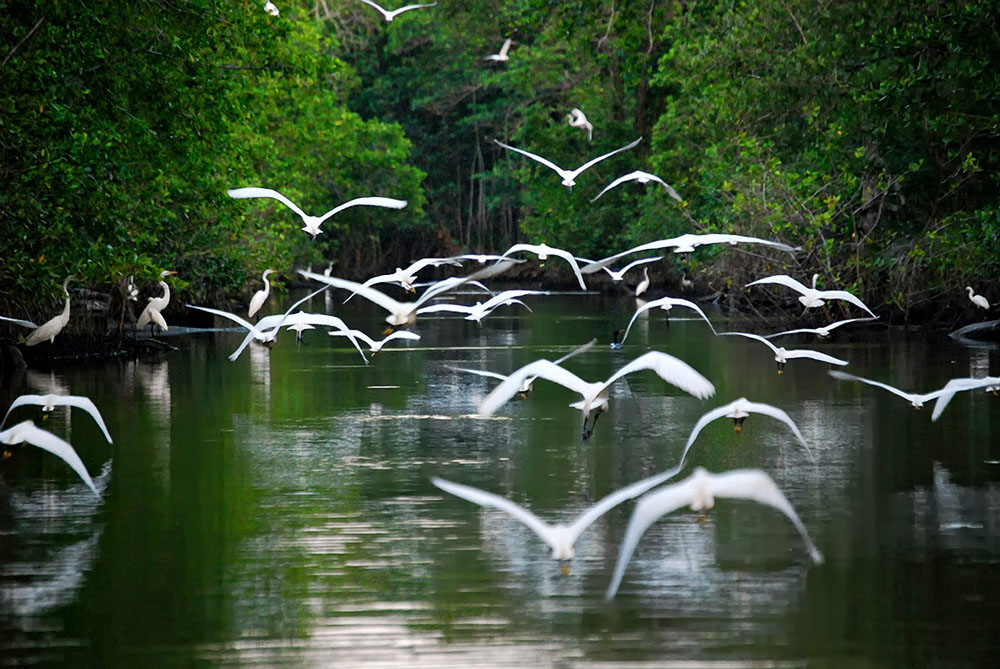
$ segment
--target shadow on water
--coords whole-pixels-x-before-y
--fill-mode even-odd
[[[867,386],[830,380],[822,364],[797,360],[779,378],[771,354],[758,343],[713,338],[703,323],[653,311],[637,321],[623,350],[610,349],[611,332],[631,318],[633,299],[548,297],[533,312],[517,311],[476,324],[453,318],[425,319],[417,329],[424,338],[385,349],[366,367],[346,342],[315,329],[297,346],[291,334],[270,351],[253,345],[234,363],[225,358],[243,339],[237,332],[202,333],[181,341],[184,350],[155,359],[26,374],[4,392],[7,402],[24,391],[87,394],[98,404],[116,441],[110,448],[90,421],[56,411],[47,427],[72,441],[103,489],[98,501],[61,463],[27,447],[0,465],[0,655],[2,662],[103,666],[351,663],[376,666],[575,665],[615,662],[797,666],[804,662],[834,666],[985,666],[998,660],[1000,533],[1000,400],[966,392],[934,423],[900,399]],[[433,474],[508,496],[551,522],[570,520],[584,507],[621,486],[675,465],[691,427],[705,410],[743,396],[784,408],[800,427],[817,461],[776,421],[754,415],[737,435],[728,421],[707,425],[689,454],[690,467],[765,469],[791,501],[828,560],[814,567],[794,529],[778,512],[749,503],[721,500],[701,524],[690,510],[673,513],[650,527],[631,560],[617,599],[603,600],[632,505],[615,508],[581,536],[569,575],[563,576],[541,540],[510,516],[444,494],[428,482]],[[556,358],[596,335],[600,344],[566,366],[587,380],[600,380],[653,346],[687,361],[716,384],[716,397],[701,402],[643,372],[614,384],[610,409],[584,443],[572,392],[541,380],[527,400],[510,402],[490,420],[473,415],[496,381],[451,370],[456,365],[507,372],[540,357]],[[846,339],[788,341],[848,359],[853,373],[919,392],[955,377],[996,371],[997,349],[965,349],[945,338],[876,330]],[[351,303],[344,318],[371,333],[380,331],[382,315],[368,305]]]

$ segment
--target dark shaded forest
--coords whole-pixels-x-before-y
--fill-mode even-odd
[[[4,187],[0,193],[0,314],[42,320],[62,302],[61,282],[69,274],[114,305],[124,304],[127,278],[152,291],[161,269],[174,270],[178,304],[245,299],[266,266],[290,277],[296,267],[333,265],[334,274],[356,279],[429,254],[499,251],[520,240],[566,247],[579,256],[603,257],[639,243],[689,232],[736,232],[801,246],[782,268],[759,253],[703,250],[692,258],[691,273],[712,290],[738,287],[770,268],[855,292],[894,317],[932,320],[965,308],[963,286],[992,284],[1000,271],[1000,37],[995,2],[834,2],[811,0],[727,2],[605,0],[596,2],[442,0],[436,7],[405,13],[389,24],[361,1],[287,0],[272,17],[259,2],[141,1],[119,3],[0,2],[0,141]],[[246,186],[275,188],[314,214],[350,199],[374,195],[408,200],[405,210],[354,207],[327,221],[316,241],[302,232],[299,218],[274,200],[231,200],[225,191]],[[496,138],[572,167],[640,138],[642,143],[586,172],[570,192],[549,169],[497,146]],[[637,168],[658,174],[682,196],[679,203],[655,186],[620,187],[590,202],[613,179]],[[565,120],[573,108],[583,109],[593,126],[593,140]],[[488,61],[508,37],[509,61]]]

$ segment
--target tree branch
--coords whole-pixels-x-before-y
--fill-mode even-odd
[[[9,52],[0,65],[0,68],[4,67],[13,55],[32,35],[42,23],[46,17],[42,16],[31,29]]]

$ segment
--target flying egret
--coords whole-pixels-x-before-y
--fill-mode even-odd
[[[360,0],[363,2],[379,11],[383,15],[385,22],[392,22],[396,16],[405,12],[422,8],[427,8],[436,6],[436,2],[429,4],[414,4],[405,6],[395,10],[390,11],[386,10],[371,0]]]
[[[539,261],[544,263],[550,255],[564,259],[570,264],[582,290],[586,290],[586,285],[575,257],[569,252],[559,248],[551,247],[544,243],[538,245],[523,243],[512,245],[501,257],[506,257],[513,253],[522,252],[527,252],[537,255]]]
[[[425,258],[414,262],[405,269],[397,267],[394,272],[369,278],[362,285],[368,287],[384,283],[394,283],[399,285],[408,292],[415,292],[414,285],[417,280],[417,273],[427,267],[435,267],[446,264],[462,267],[461,262],[453,258]],[[345,303],[353,297],[353,293],[344,300]],[[326,271],[323,276],[331,276]]]
[[[385,321],[394,328],[409,327],[415,323],[418,308],[434,297],[446,291],[454,289],[466,283],[497,275],[505,271],[515,264],[514,262],[498,262],[465,277],[455,277],[438,282],[428,288],[413,302],[399,302],[373,288],[354,282],[334,277],[327,277],[302,270],[298,273],[309,279],[354,292],[380,306],[390,312]]]
[[[658,260],[662,260],[663,256],[654,256],[656,257],[643,258],[632,262],[626,265],[621,270],[613,270],[608,267],[601,267],[609,276],[613,282],[620,282],[624,280],[624,275],[634,267],[644,264],[654,262]],[[578,263],[590,264],[596,262],[591,260],[583,258],[576,258]]]
[[[4,417],[0,422],[0,428],[5,423],[8,416],[17,407],[27,405],[41,405],[43,413],[51,412],[55,406],[68,406],[82,409],[91,415],[100,428],[109,443],[113,442],[100,412],[91,400],[85,396],[63,395],[52,394],[42,395],[27,394],[19,396],[13,401]]]
[[[573,108],[570,113],[566,118],[570,126],[576,128],[586,129],[588,133],[588,141],[592,141],[593,125],[588,120],[585,114],[579,108]]]
[[[380,352],[385,345],[389,342],[397,339],[416,340],[421,339],[420,335],[410,331],[404,330],[396,330],[391,333],[380,340],[374,340],[362,331],[354,329],[344,331],[330,331],[328,334],[332,336],[342,336],[346,337],[352,335],[356,338],[368,344],[372,356]]]
[[[538,155],[505,144],[496,139],[495,142],[503,148],[514,151],[534,160],[547,167],[555,171],[562,179],[561,183],[570,191],[575,184],[575,179],[584,171],[601,161],[620,152],[633,148],[638,145],[642,138],[642,137],[625,146],[619,148],[611,152],[590,160],[574,170],[566,170],[556,165],[550,161]]]
[[[665,189],[668,195],[677,201],[683,200],[673,188],[659,177],[653,174],[642,171],[635,171],[618,178],[604,188],[591,202],[596,201],[606,192],[625,182],[634,180],[641,184],[647,184],[651,182],[655,182],[661,184]]]
[[[867,311],[874,318],[878,318],[860,299],[848,291],[838,290],[823,291],[815,289],[819,274],[814,274],[812,278],[812,288],[807,287],[790,276],[784,275],[777,275],[757,280],[745,285],[748,287],[756,285],[773,284],[783,285],[792,288],[801,294],[798,299],[806,309],[819,307],[823,306],[826,300],[841,300],[846,301]]]
[[[490,61],[505,62],[509,60],[508,52],[511,45],[511,39],[507,38],[504,42],[499,52],[500,53],[489,55],[484,59]]]
[[[615,596],[627,566],[638,542],[647,529],[662,516],[688,505],[695,512],[706,512],[714,506],[715,498],[748,499],[776,509],[785,514],[799,532],[814,563],[823,564],[823,556],[813,543],[796,512],[771,478],[763,470],[753,469],[733,470],[728,472],[713,474],[698,466],[688,479],[660,488],[642,497],[635,506],[621,546],[612,579],[605,597],[610,600]]]
[[[673,248],[675,253],[682,255],[682,261],[698,247],[704,245],[725,243],[734,246],[739,243],[760,244],[788,252],[799,249],[780,242],[739,235],[731,234],[711,233],[713,234],[685,234],[674,238],[658,240],[637,246],[622,252],[591,263],[580,269],[583,274],[594,273],[624,257],[632,254],[668,248]]]
[[[762,342],[772,350],[775,355],[774,359],[778,365],[778,374],[782,375],[784,366],[790,359],[811,359],[836,365],[847,365],[848,362],[822,353],[806,349],[800,349],[788,350],[783,347],[777,347],[763,337],[755,334],[739,332],[725,332],[716,334],[727,336],[739,336],[756,340]]]
[[[945,394],[953,395],[956,391],[968,389],[960,383],[955,383],[955,380],[949,382],[944,388],[924,394],[908,393],[885,383],[860,377],[837,370],[829,370],[828,375],[839,380],[856,381],[883,389],[908,401],[914,409],[920,409],[928,401],[936,399]],[[940,412],[935,405],[935,410],[939,416]],[[943,403],[946,405],[948,400]]]
[[[270,288],[270,284],[268,280],[268,275],[276,271],[272,269],[268,269],[263,272],[262,279],[264,283],[263,289],[256,291],[249,302],[248,313],[248,317],[251,318],[261,309],[268,297]]]
[[[480,376],[497,379],[504,382],[509,376],[486,370],[479,370],[468,368],[450,367],[451,370],[475,374]],[[567,354],[553,361],[554,364],[559,365],[567,360],[591,349],[595,344],[597,340],[593,338],[591,341],[573,350]],[[518,395],[521,399],[525,399],[531,392],[533,388],[533,384],[537,377],[533,376],[529,376],[524,379],[518,389]]]
[[[312,329],[316,328],[308,322],[300,320],[301,321],[294,322],[286,326],[286,331],[292,331],[296,333],[296,343],[303,343],[303,332]]]
[[[678,465],[676,471],[680,471],[684,466],[688,452],[701,432],[710,422],[723,417],[733,418],[736,433],[741,432],[743,423],[751,413],[765,414],[786,424],[806,450],[811,459],[815,459],[799,429],[786,412],[776,407],[762,403],[751,402],[744,398],[740,398],[728,404],[709,411],[700,418],[691,432],[687,441]]]
[[[164,279],[168,276],[175,274],[177,272],[165,270],[160,273],[160,280],[158,284],[163,293],[160,297],[149,297],[147,305],[140,314],[136,324],[137,330],[142,330],[146,325],[155,324],[160,327],[163,332],[168,331],[168,327],[161,312],[169,305],[170,297],[170,286]]]
[[[32,346],[47,340],[51,343],[54,343],[54,339],[68,323],[70,315],[70,297],[68,291],[68,283],[76,277],[71,275],[66,278],[62,285],[62,289],[66,297],[63,311],[59,314],[36,328],[25,340],[25,345]]]
[[[625,501],[636,497],[669,479],[669,473],[661,473],[646,478],[605,496],[583,512],[570,524],[559,523],[551,524],[545,522],[523,507],[501,496],[473,487],[448,481],[437,477],[432,477],[431,482],[442,490],[483,507],[495,508],[507,513],[524,524],[542,539],[552,549],[552,558],[560,562],[564,574],[568,573],[568,567],[565,563],[575,557],[574,546],[582,532],[611,509]]]
[[[786,335],[803,333],[814,334],[822,338],[829,338],[833,330],[847,324],[855,322],[877,320],[877,318],[865,317],[860,318],[855,318],[838,321],[818,328],[804,328],[796,329],[780,332],[766,336],[767,340],[773,338]]]
[[[982,388],[985,391],[995,395],[1000,394],[1000,377],[985,377],[983,378],[970,378],[952,379],[945,386],[936,400],[931,417],[931,421],[936,421],[954,396],[958,392]]]
[[[712,324],[702,310],[693,302],[680,298],[665,297],[650,301],[638,307],[627,327],[622,337],[614,342],[613,348],[620,348],[624,343],[632,326],[640,314],[651,309],[659,307],[661,309],[668,312],[675,306],[684,307],[694,311],[707,323],[714,334],[717,334]]]
[[[972,287],[967,286],[968,296],[971,302],[976,306],[985,310],[990,308],[990,305],[988,301],[984,296],[975,294]]]
[[[7,445],[15,445],[23,443],[28,443],[54,454],[69,465],[98,497],[100,496],[90,476],[75,450],[69,443],[51,433],[36,427],[32,421],[28,420],[17,424],[10,428],[0,432],[0,443]]]
[[[319,234],[323,232],[320,227],[327,219],[348,208],[356,206],[374,206],[397,209],[407,206],[407,201],[382,197],[367,197],[357,198],[344,203],[330,210],[321,216],[314,216],[308,215],[290,200],[280,193],[272,189],[255,187],[227,190],[229,197],[240,199],[251,198],[269,198],[277,200],[285,205],[300,217],[304,224],[303,230],[311,235],[313,239]]]
[[[448,303],[434,304],[418,309],[417,314],[448,312],[465,314],[465,319],[474,321],[481,325],[481,321],[499,307],[516,304],[523,306],[530,311],[530,307],[518,298],[531,295],[547,295],[546,291],[524,290],[507,290],[495,295],[485,303],[477,302],[473,305],[469,306]]]
[[[267,1],[263,8],[265,12],[272,16],[278,16],[280,12],[277,6],[269,0]]]
[[[491,416],[519,391],[526,378],[531,377],[543,378],[566,387],[580,394],[584,399],[568,405],[583,412],[582,438],[587,439],[591,434],[601,413],[607,409],[610,387],[612,383],[630,373],[643,370],[652,370],[662,379],[701,399],[713,395],[716,389],[708,380],[686,363],[665,353],[650,351],[624,366],[605,381],[592,383],[586,382],[560,366],[547,360],[538,360],[522,367],[511,374],[480,403],[477,413],[483,416]],[[593,422],[588,431],[587,422],[591,413],[595,414]]]

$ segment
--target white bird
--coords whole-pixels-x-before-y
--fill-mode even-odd
[[[479,370],[468,368],[450,367],[452,370],[474,374],[480,376],[497,379],[504,382],[509,376],[487,370]],[[554,364],[559,365],[567,360],[591,349],[598,340],[592,339],[591,341],[573,350],[569,353],[552,362]],[[529,376],[524,379],[518,389],[518,394],[523,400],[530,394],[533,388],[533,384],[537,377],[533,376]]]
[[[524,290],[507,290],[495,295],[485,303],[477,302],[473,305],[469,306],[447,303],[435,304],[417,309],[417,314],[448,312],[465,314],[465,319],[479,323],[496,309],[503,306],[518,304],[531,311],[527,304],[517,298],[530,295],[547,295],[546,291]]]
[[[272,189],[256,187],[248,187],[226,191],[230,197],[239,199],[250,198],[269,198],[277,200],[289,208],[301,218],[304,224],[303,230],[314,238],[322,232],[320,226],[328,219],[341,211],[354,206],[374,206],[397,209],[407,206],[407,201],[382,197],[367,197],[357,198],[344,203],[330,210],[321,216],[314,216],[308,215],[290,200],[280,193]]]
[[[623,336],[614,342],[613,348],[620,348],[624,343],[632,326],[640,314],[651,309],[659,307],[661,309],[668,312],[675,306],[685,307],[694,311],[707,323],[714,334],[717,334],[712,324],[702,310],[693,302],[680,298],[665,297],[650,301],[638,307],[627,327]]]
[[[582,268],[582,274],[588,274],[593,273],[613,263],[623,257],[636,253],[659,250],[665,248],[674,248],[674,253],[682,254],[682,260],[700,246],[704,245],[725,243],[731,245],[742,243],[762,244],[777,249],[790,252],[798,250],[798,247],[792,247],[786,244],[758,238],[732,234],[710,233],[712,234],[685,234],[674,238],[658,240],[637,246],[633,248],[592,263]]]
[[[100,496],[90,476],[75,450],[70,444],[53,434],[36,427],[32,421],[28,420],[17,424],[10,428],[0,432],[0,443],[7,445],[14,445],[24,443],[28,443],[54,454],[69,465],[98,497]]]
[[[511,45],[511,39],[507,38],[504,42],[499,52],[486,57],[485,60],[501,62],[505,62],[509,60],[508,52]]]
[[[347,331],[330,331],[328,334],[332,336],[342,336],[346,337],[350,334],[368,344],[372,356],[380,352],[385,345],[389,342],[397,339],[416,340],[421,339],[420,335],[410,331],[404,330],[396,330],[391,333],[380,340],[375,340],[360,330],[352,329]]]
[[[505,271],[515,264],[514,262],[499,262],[465,277],[455,277],[438,282],[427,289],[413,302],[399,302],[377,290],[358,283],[334,277],[327,277],[302,270],[298,271],[304,277],[356,293],[380,306],[390,312],[385,321],[394,328],[412,326],[415,322],[418,308],[432,298],[448,290],[454,289],[466,283],[497,275]]]
[[[805,448],[811,459],[815,459],[799,429],[786,412],[776,407],[762,403],[751,402],[744,398],[740,398],[728,404],[709,411],[699,419],[689,436],[676,470],[680,471],[685,464],[687,453],[704,427],[714,420],[724,417],[733,418],[736,433],[741,432],[743,423],[751,413],[757,413],[769,416],[786,424],[792,431],[797,439]]]
[[[177,272],[164,270],[160,274],[160,280],[158,284],[163,293],[160,297],[149,297],[147,305],[140,314],[136,324],[136,329],[141,330],[147,325],[153,323],[160,327],[163,332],[168,331],[168,327],[161,312],[169,305],[170,297],[170,286],[163,280],[168,276],[175,274]]]
[[[52,394],[42,395],[27,394],[19,396],[13,401],[4,417],[0,422],[0,428],[5,423],[8,416],[17,407],[27,405],[41,405],[43,413],[51,412],[55,406],[66,406],[79,408],[88,412],[98,425],[109,443],[113,442],[100,412],[91,400],[85,396],[63,395]]]
[[[607,409],[610,387],[612,383],[630,373],[643,370],[652,370],[662,379],[701,399],[713,395],[716,389],[708,380],[686,363],[665,353],[650,351],[624,366],[605,381],[593,383],[586,382],[560,366],[547,360],[538,360],[518,369],[499,385],[480,403],[477,413],[483,416],[493,415],[501,406],[518,393],[526,378],[531,377],[543,378],[566,387],[580,394],[583,400],[568,405],[583,412],[582,438],[587,439],[592,433],[598,417]],[[588,431],[587,422],[591,412],[595,417]]]
[[[586,129],[588,133],[588,141],[592,141],[593,125],[588,120],[585,114],[579,108],[573,108],[567,117],[568,124],[572,127],[577,128]]]
[[[668,195],[679,202],[683,200],[672,187],[656,175],[642,171],[634,171],[615,180],[604,188],[596,197],[590,201],[593,202],[600,198],[604,193],[627,181],[635,180],[642,184],[653,182],[661,184],[666,190]]]
[[[952,379],[945,386],[936,400],[931,417],[931,421],[936,421],[957,392],[983,388],[982,389],[995,395],[1000,394],[1000,377],[985,377],[983,378],[970,378]]]
[[[248,317],[252,318],[263,306],[269,294],[270,286],[267,276],[276,271],[272,269],[268,269],[263,272],[262,279],[264,283],[264,288],[255,292],[249,303],[248,312]]]
[[[462,254],[464,255],[455,256],[448,259],[460,261],[465,260],[472,260],[476,261],[480,264],[485,264],[486,262],[497,261],[505,259],[505,256],[493,254]],[[524,262],[523,259],[517,262]]]
[[[803,333],[814,334],[823,338],[829,338],[833,330],[849,323],[864,321],[877,320],[877,318],[865,317],[860,318],[855,318],[838,321],[828,325],[817,328],[804,328],[796,329],[780,332],[766,336],[767,340],[773,338],[786,335]]]
[[[628,264],[619,270],[613,270],[608,267],[601,267],[609,276],[613,282],[620,282],[624,280],[624,276],[631,268],[644,264],[654,262],[658,260],[662,260],[663,256],[655,256],[634,261]],[[596,261],[583,258],[577,258],[578,263],[592,264]]]
[[[417,273],[427,267],[434,267],[447,264],[461,267],[461,262],[453,258],[424,258],[413,263],[405,269],[397,267],[393,273],[373,277],[365,281],[362,285],[368,287],[384,283],[393,283],[398,285],[408,292],[415,292],[414,285],[417,280]],[[348,301],[354,296],[353,292],[344,302]],[[326,271],[323,276],[331,276]]]
[[[615,596],[636,545],[646,530],[661,517],[686,505],[696,512],[706,512],[714,506],[715,498],[749,499],[776,509],[785,514],[799,532],[814,563],[823,564],[823,556],[813,543],[796,512],[771,478],[761,470],[754,469],[734,470],[714,475],[699,466],[687,479],[661,488],[643,496],[635,506],[621,546],[613,577],[606,594],[608,600]]]
[[[950,382],[944,388],[924,394],[908,393],[885,383],[864,378],[835,370],[830,370],[828,375],[839,380],[857,381],[869,385],[883,389],[908,401],[914,409],[920,409],[927,402],[946,394],[952,395],[957,391],[967,389],[959,383]],[[946,399],[944,405],[948,404]]]
[[[650,280],[648,274],[648,268],[643,268],[643,279],[639,281],[635,288],[634,295],[637,297],[641,296],[648,288],[650,284]]]
[[[575,257],[569,252],[559,248],[551,247],[544,243],[538,245],[523,243],[512,245],[501,257],[506,257],[513,253],[522,252],[528,252],[537,255],[539,261],[542,262],[546,261],[550,255],[564,259],[570,264],[582,290],[586,290],[586,284],[585,284],[578,264]]]
[[[286,331],[292,331],[296,333],[296,342],[299,343],[303,342],[303,332],[312,329],[316,329],[313,325],[305,321],[298,321],[286,326]]]
[[[433,7],[438,3],[424,4],[418,4],[408,5],[395,10],[389,11],[386,10],[371,0],[360,0],[363,2],[379,11],[383,16],[386,22],[392,22],[396,16],[405,12],[417,9]]]
[[[848,362],[822,353],[806,349],[798,349],[788,350],[783,347],[777,347],[763,337],[755,334],[739,332],[725,332],[716,334],[727,336],[740,336],[760,341],[770,348],[776,354],[774,359],[778,364],[778,375],[782,374],[784,366],[788,360],[806,358],[837,365],[847,365]]]
[[[825,300],[841,300],[846,301],[867,311],[874,318],[878,318],[860,299],[848,291],[838,290],[829,290],[825,291],[817,290],[815,286],[819,275],[815,273],[812,278],[812,288],[807,287],[800,282],[786,275],[777,275],[760,279],[750,283],[745,287],[768,284],[777,284],[792,288],[801,294],[798,299],[806,309],[824,306]]]
[[[571,190],[575,183],[575,179],[584,171],[601,161],[620,152],[633,148],[638,145],[642,138],[640,138],[625,146],[619,148],[611,152],[590,160],[574,170],[566,170],[556,165],[550,161],[540,156],[505,144],[496,139],[495,142],[502,147],[516,152],[526,156],[555,171],[562,179],[561,184]]]
[[[272,16],[278,16],[280,12],[277,6],[269,0],[267,1],[263,8],[265,12]]]
[[[582,513],[570,524],[557,523],[551,524],[545,522],[523,507],[503,497],[473,487],[452,482],[436,477],[431,478],[432,483],[439,488],[451,494],[484,507],[496,508],[507,513],[521,522],[534,532],[551,548],[553,559],[563,562],[573,559],[575,555],[574,545],[583,531],[611,509],[625,501],[635,498],[669,478],[669,473],[661,473],[644,479],[605,496]],[[563,565],[563,572],[568,573],[567,565]]]
[[[984,296],[975,294],[972,287],[967,286],[968,296],[971,302],[976,306],[983,309],[989,309],[990,305],[988,301]]]
[[[25,345],[32,346],[47,340],[51,343],[54,343],[54,339],[68,323],[70,315],[70,297],[68,291],[68,283],[76,277],[71,275],[66,278],[62,285],[62,289],[66,297],[64,308],[61,313],[39,326],[25,339]],[[30,321],[20,321],[21,325]]]

